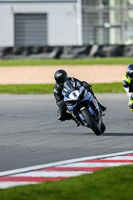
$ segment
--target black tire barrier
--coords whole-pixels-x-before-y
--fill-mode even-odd
[[[30,58],[59,59],[64,59],[81,58],[100,57],[133,57],[133,44],[129,45],[100,45],[72,46],[38,46],[18,47],[8,47],[0,48],[0,59],[17,59]]]

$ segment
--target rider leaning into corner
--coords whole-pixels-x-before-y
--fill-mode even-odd
[[[89,91],[87,92],[90,92],[97,101],[100,109],[101,113],[106,110],[106,106],[105,108],[102,104],[100,104],[96,98],[92,89],[92,86],[85,81],[81,81],[73,77],[68,77],[67,72],[61,69],[59,70],[57,70],[54,75],[54,80],[55,78],[56,83],[54,87],[54,96],[56,100],[56,103],[58,107],[58,110],[57,119],[62,121],[66,120],[73,119],[72,115],[66,112],[67,110],[65,103],[63,99],[62,91],[63,89],[63,85],[66,80],[70,80],[75,83],[76,87],[78,85],[80,85],[84,87]]]
[[[132,112],[133,110],[133,64],[129,64],[131,65],[128,65],[125,76],[123,78],[123,88],[124,88],[126,92],[128,97],[129,97],[129,103],[128,101],[129,108]]]

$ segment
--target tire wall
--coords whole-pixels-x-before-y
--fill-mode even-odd
[[[78,46],[38,46],[18,47],[6,47],[0,48],[0,59],[14,59],[21,58],[19,59],[28,58],[37,58],[56,59],[65,59],[80,58],[99,57],[133,57],[133,44],[131,45],[98,45]]]

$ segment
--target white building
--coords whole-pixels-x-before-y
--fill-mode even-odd
[[[80,21],[78,13],[78,4],[77,0],[6,0],[2,1],[0,0],[0,47],[13,46],[44,45],[81,45],[80,29]]]
[[[0,47],[27,46],[41,46],[48,45],[52,46],[59,45],[73,45],[104,44],[133,44],[133,0],[89,0],[0,0]]]

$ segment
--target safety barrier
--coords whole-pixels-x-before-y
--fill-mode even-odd
[[[133,44],[131,45],[98,45],[78,46],[39,46],[19,47],[8,47],[0,48],[0,58],[3,59],[8,59],[36,58],[42,58],[53,59],[51,58],[62,59],[80,58],[99,57],[133,57]]]

